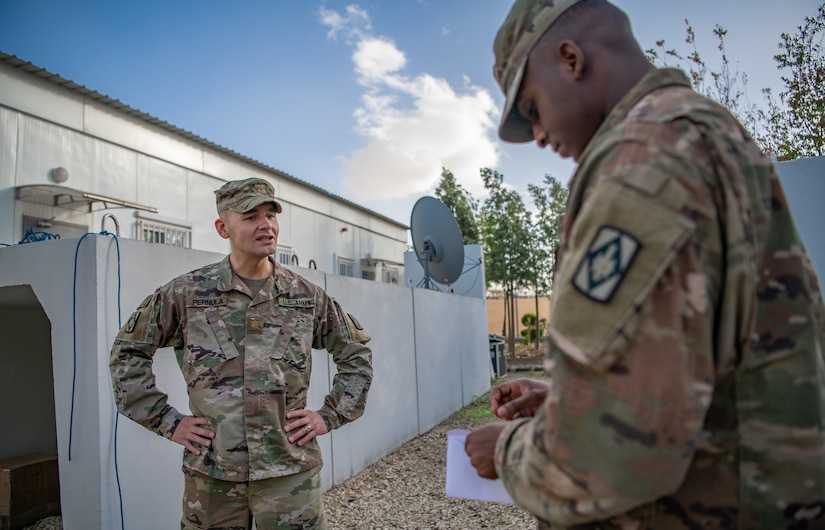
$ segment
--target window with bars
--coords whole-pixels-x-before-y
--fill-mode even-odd
[[[354,276],[354,261],[344,258],[338,258],[338,275],[352,277]]]
[[[398,269],[386,267],[383,272],[384,283],[393,284],[398,284]]]
[[[180,247],[181,248],[191,248],[191,227],[187,227],[153,219],[146,219],[138,217],[136,223],[136,239],[148,242]]]
[[[276,253],[276,258],[279,263],[283,265],[293,265],[298,263],[293,263],[293,258],[295,254],[291,248],[283,247],[279,246]]]

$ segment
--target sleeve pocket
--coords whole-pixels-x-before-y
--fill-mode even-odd
[[[563,260],[555,278],[549,332],[555,344],[566,354],[578,362],[600,371],[609,368],[623,352],[615,344],[626,344],[635,332],[629,324],[636,313],[695,228],[694,224],[679,213],[664,206],[658,201],[612,181],[604,181],[593,190],[574,222]]]

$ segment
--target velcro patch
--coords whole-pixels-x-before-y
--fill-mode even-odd
[[[139,319],[141,312],[139,311],[134,311],[131,315],[126,324],[124,328],[125,332],[129,333],[133,332]]]
[[[187,307],[191,308],[204,307],[210,307],[227,306],[227,299],[224,295],[219,297],[204,297],[192,298],[187,301]]]
[[[553,294],[553,307],[548,324],[549,332],[555,343],[564,353],[578,362],[597,370],[606,370],[624,351],[622,344],[634,337],[624,335],[626,325],[649,295],[695,229],[694,223],[679,213],[678,207],[672,207],[613,180],[607,179],[595,186],[576,216],[556,273]],[[681,192],[679,186],[674,184],[672,193]]]
[[[591,299],[604,303],[609,301],[622,281],[642,245],[637,238],[618,228],[608,225],[602,225],[593,238],[577,269],[572,281],[576,288]]]
[[[355,327],[359,330],[363,330],[364,329],[362,325],[360,323],[352,314],[348,313],[347,314],[347,315],[352,322]]]
[[[280,307],[296,307],[301,308],[314,307],[315,303],[314,299],[295,299],[281,298],[277,300]]]

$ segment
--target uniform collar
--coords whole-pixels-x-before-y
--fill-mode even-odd
[[[668,86],[680,86],[691,87],[690,79],[682,70],[673,68],[658,68],[650,71],[625,95],[613,109],[598,129],[580,157],[579,166],[583,165],[594,145],[599,145],[597,138],[615,128],[624,121],[632,109],[646,96],[655,90]]]
[[[229,254],[219,264],[219,273],[217,289],[224,292],[232,290],[237,290],[244,291],[245,285],[238,275],[232,270],[229,259]],[[268,256],[268,259],[272,265],[272,271],[270,275],[274,283],[271,291],[275,297],[284,291],[283,287],[284,281],[282,273],[282,267],[276,262],[272,256]]]

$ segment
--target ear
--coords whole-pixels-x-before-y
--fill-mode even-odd
[[[224,239],[229,239],[229,234],[226,228],[226,224],[224,220],[220,218],[215,220],[215,227],[218,234]]]
[[[576,43],[571,40],[562,40],[559,44],[557,49],[558,53],[558,61],[563,72],[568,73],[577,81],[581,79],[584,69],[585,63],[585,59],[583,51]]]

